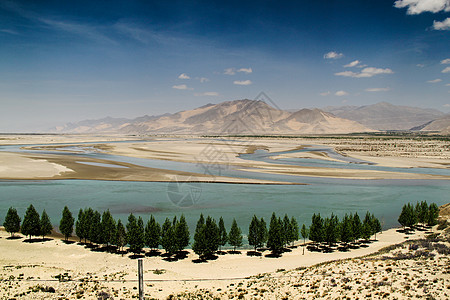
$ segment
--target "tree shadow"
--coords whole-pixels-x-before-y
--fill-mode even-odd
[[[288,246],[288,248],[284,248],[283,247],[282,252],[292,252],[292,251]]]
[[[75,242],[76,241],[66,240],[62,240],[63,243],[70,245],[70,244],[74,244]]]
[[[135,253],[131,255],[129,255],[130,260],[131,259],[135,259],[144,258],[144,255],[143,254],[139,254]]]
[[[161,255],[161,251],[153,249],[154,250],[150,250],[150,251],[145,253],[145,256],[150,257],[160,256]]]
[[[261,257],[262,255],[262,253],[257,251],[251,250],[252,251],[247,251],[247,256],[254,256]]]
[[[10,236],[5,239],[10,240],[22,239],[24,237],[20,236]]]
[[[218,255],[225,255],[228,253],[225,251],[220,250],[215,253]]]
[[[38,243],[43,241],[42,238],[28,238],[30,239],[26,239],[21,242],[28,243]]]
[[[189,252],[185,250],[180,250],[182,251],[177,251],[175,254],[175,258],[178,260],[186,259],[189,253]]]
[[[349,246],[341,246],[343,245],[337,247],[338,251],[343,252],[348,252],[350,251],[348,247]]]
[[[206,263],[211,260],[217,260],[218,258],[218,256],[214,254],[211,254],[207,255],[201,256],[197,259],[192,260],[192,262],[197,264],[200,263]]]
[[[282,254],[281,252],[273,252],[272,250],[272,252],[265,255],[265,257],[270,258],[279,258],[283,255]]]
[[[292,246],[288,246],[287,248],[292,249],[296,249],[299,247],[296,245],[290,245]]]
[[[241,251],[235,250],[229,250],[228,253],[231,254],[241,254]]]
[[[128,253],[128,251],[126,250],[121,250],[117,249],[114,253],[115,254],[122,255],[122,256]]]

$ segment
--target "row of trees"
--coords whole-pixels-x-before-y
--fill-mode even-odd
[[[408,227],[412,229],[415,225],[421,224],[423,226],[433,226],[437,224],[437,220],[439,215],[439,210],[438,206],[434,203],[429,205],[425,200],[421,202],[417,202],[415,206],[410,203],[405,204],[402,209],[401,213],[398,218],[398,222],[404,227]]]
[[[51,221],[48,215],[44,209],[40,217],[39,214],[32,204],[27,209],[24,217],[23,222],[18,214],[16,209],[12,207],[9,208],[5,218],[4,224],[5,230],[11,234],[11,236],[14,236],[14,233],[20,232],[31,239],[31,236],[42,236],[42,238],[51,233],[51,231],[53,228]],[[72,232],[73,224],[73,217],[71,222],[68,215],[69,212],[70,216],[72,215],[66,206],[63,211],[63,217],[60,224],[60,230],[63,234],[65,233]]]
[[[333,214],[330,217],[322,218],[319,213],[312,216],[312,222],[309,231],[309,240],[319,243],[324,242],[330,245],[339,241],[347,243],[356,241],[360,239],[369,240],[371,236],[381,231],[382,227],[380,222],[374,215],[367,212],[363,221],[362,222],[358,214],[345,214],[344,218],[340,221],[337,216]]]
[[[131,252],[140,253],[145,246],[153,250],[163,248],[169,256],[186,248],[190,243],[190,231],[184,215],[172,219],[166,218],[161,226],[152,215],[145,225],[143,219],[130,214],[125,227],[121,220],[116,221],[108,210],[101,213],[91,208],[80,209],[76,223],[68,207],[64,207],[59,229],[67,241],[75,229],[76,236],[82,241],[106,246],[115,245],[120,251],[127,244]],[[360,239],[368,240],[382,230],[380,221],[367,211],[363,222],[357,213],[351,214],[346,214],[342,220],[332,213],[330,217],[323,218],[318,214],[313,214],[309,229],[304,223],[300,229],[295,217],[289,218],[287,214],[282,219],[273,212],[268,229],[265,220],[254,215],[248,229],[248,242],[256,252],[258,248],[266,247],[277,254],[290,244],[298,240],[300,236],[304,239],[308,238],[313,242],[331,245],[339,241],[346,243],[354,242]],[[243,234],[234,218],[228,234],[222,216],[217,223],[213,217],[205,217],[201,214],[196,226],[192,247],[193,251],[201,257],[208,257],[227,244],[231,245],[235,249],[243,245]],[[12,207],[8,210],[4,224],[6,230],[12,234],[19,231],[28,236],[44,236],[51,233],[52,227],[50,219],[44,209],[40,217],[34,206],[30,205],[27,210],[22,223],[17,211]],[[435,226],[439,210],[436,204],[429,205],[424,201],[414,206],[409,203],[404,206],[398,221],[403,225],[411,227],[418,223]]]

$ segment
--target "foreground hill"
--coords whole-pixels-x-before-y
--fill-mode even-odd
[[[405,106],[398,106],[385,102],[381,102],[373,105],[363,106],[355,106],[327,107],[323,109],[326,111],[332,113],[338,117],[344,118],[358,122],[372,129],[381,130],[408,130],[414,127],[422,125],[426,123],[442,117],[445,114],[437,110]]]
[[[374,131],[354,121],[342,118],[318,109],[304,109],[294,112],[285,111],[273,107],[262,101],[250,100],[243,100],[228,101],[217,104],[210,104],[191,110],[157,116],[146,116],[134,119],[107,118],[98,120],[83,121],[75,124],[69,124],[55,129],[56,132],[96,133],[159,134],[163,133],[178,134],[305,134],[336,133],[349,133]]]

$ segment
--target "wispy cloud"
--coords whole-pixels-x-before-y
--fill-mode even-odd
[[[335,94],[335,96],[339,96],[339,97],[348,95],[349,94],[345,91],[341,90],[339,92],[338,90]]]
[[[318,95],[322,96],[327,96],[331,94],[331,92],[329,91],[325,92],[323,92]]]
[[[246,86],[247,85],[251,85],[252,83],[252,81],[250,80],[244,80],[242,81],[234,81],[233,83],[236,85],[242,85]]]
[[[447,18],[443,21],[434,21],[433,24],[433,29],[436,30],[450,30],[450,17],[448,18]]]
[[[450,67],[447,67],[445,68],[440,72],[445,73],[450,73]]]
[[[187,85],[183,84],[181,85],[173,85],[172,87],[173,89],[184,90],[193,90],[193,88],[189,88]]]
[[[183,73],[179,75],[178,78],[181,79],[190,79],[190,77],[185,73]]]
[[[450,83],[448,83],[444,86],[450,86]]]
[[[252,73],[252,68],[241,68],[237,70],[237,72],[241,72],[248,73],[246,74]]]
[[[228,68],[224,70],[224,74],[227,75],[235,75],[236,73],[234,68]]]
[[[443,60],[439,63],[444,64],[450,64],[450,58],[448,58]]]
[[[13,30],[7,29],[0,29],[0,33],[4,33],[12,35],[19,35],[19,33]]]
[[[348,64],[344,65],[345,68],[354,67],[355,67],[360,64],[360,61],[358,60],[354,60],[356,61],[353,61]]]
[[[416,66],[422,68],[426,66],[423,64],[416,64]]]
[[[427,83],[438,83],[442,81],[442,79],[438,79],[440,78],[432,80],[427,81]]]
[[[387,68],[386,69],[370,67],[367,67],[363,69],[358,73],[350,71],[347,71],[335,73],[336,76],[340,76],[358,78],[367,78],[382,74],[392,74],[394,73],[391,69]]]
[[[214,96],[219,96],[219,93],[217,92],[204,92],[202,93],[195,93],[194,96],[211,96],[216,97]]]
[[[368,88],[366,89],[365,90],[365,91],[370,92],[385,92],[390,91],[390,88]]]
[[[398,0],[393,4],[397,8],[407,8],[407,14],[412,15],[419,14],[425,12],[429,12],[436,13],[441,11],[450,12],[450,1],[446,0]]]
[[[199,78],[200,83],[204,83],[209,81],[209,79],[205,77],[200,77],[202,78]]]
[[[327,53],[322,56],[326,59],[339,59],[343,57],[344,56],[343,53],[339,53],[334,51],[331,51]]]

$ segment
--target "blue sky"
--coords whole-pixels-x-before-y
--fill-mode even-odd
[[[2,0],[0,7],[0,132],[41,130],[57,124],[107,116],[120,117],[134,117],[191,109],[205,104],[245,98],[254,99],[262,90],[283,109],[348,105],[366,105],[386,101],[394,104],[434,108],[450,112],[450,0],[380,0],[336,1],[326,0],[304,1],[77,1],[14,1]]]

